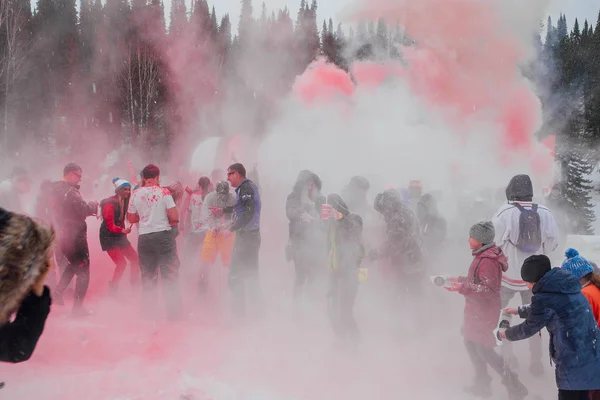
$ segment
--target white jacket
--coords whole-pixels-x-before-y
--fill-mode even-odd
[[[511,202],[500,207],[492,220],[495,230],[495,242],[501,248],[508,259],[509,266],[507,271],[503,274],[502,281],[502,285],[507,288],[517,291],[524,291],[528,289],[525,283],[521,278],[521,268],[525,259],[534,254],[528,254],[521,251],[516,247],[519,235],[519,223],[521,211]],[[535,254],[543,254],[548,256],[558,247],[559,239],[559,232],[557,224],[552,214],[548,208],[542,205],[538,205],[538,213],[540,217],[540,226],[542,238],[542,244],[539,250]],[[532,202],[518,202],[524,209],[532,209]]]

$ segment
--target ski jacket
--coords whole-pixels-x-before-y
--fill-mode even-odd
[[[521,267],[525,259],[533,254],[524,253],[516,247],[519,237],[519,222],[521,213],[514,202],[501,206],[495,215],[492,220],[495,230],[495,241],[497,245],[501,247],[508,259],[509,267],[503,276],[503,286],[516,291],[524,291],[528,289],[525,283],[521,278]],[[540,217],[540,225],[542,240],[542,244],[539,250],[534,254],[540,254],[549,255],[558,247],[559,234],[558,227],[554,218],[549,209],[542,205],[538,205],[538,213]],[[527,210],[532,208],[532,202],[516,202]]]
[[[465,298],[464,321],[462,333],[466,340],[476,343],[488,348],[493,348],[496,344],[493,332],[497,325],[501,310],[501,299],[500,294],[502,273],[508,269],[508,262],[501,249],[494,244],[480,251],[473,253],[474,257],[466,277],[458,278],[462,285],[459,291]]]
[[[309,200],[307,191],[310,185],[315,184],[320,191],[322,186],[320,178],[315,174],[309,171],[302,171],[299,175],[292,192],[287,198],[286,205],[286,214],[289,221],[289,237],[291,245],[294,247],[294,251],[313,251],[323,243],[323,231],[321,217],[321,210],[322,206],[325,202],[324,198],[319,196],[316,200]],[[309,221],[303,219],[304,214],[310,215],[313,219]]]
[[[113,196],[102,201],[100,205],[103,219],[99,232],[99,237],[102,250],[106,251],[117,248],[129,247],[130,243],[126,236],[123,232],[125,231],[125,217],[128,206],[128,201],[125,201],[122,209],[117,196]]]
[[[204,204],[205,209],[204,212],[206,216],[209,230],[224,228],[231,220],[233,212],[233,209],[237,202],[236,196],[234,193],[220,194],[216,192],[212,192],[206,196]],[[223,213],[213,212],[213,208],[221,209]]]
[[[421,231],[424,245],[427,251],[434,251],[438,249],[442,246],[447,234],[447,224],[445,219],[440,215],[435,198],[430,194],[426,194],[422,196],[417,205],[417,215],[421,229]]]
[[[38,296],[31,292],[22,302],[13,321],[0,326],[0,362],[19,363],[28,360],[31,356],[43,331],[46,319],[50,311],[51,300],[49,288],[45,287],[42,296]]]
[[[96,213],[96,207],[97,203],[88,203],[84,201],[80,193],[80,189],[79,185],[73,185],[67,182],[59,181],[53,184],[51,189],[52,193],[52,208],[51,212],[53,221],[56,225],[59,240],[75,241],[75,239],[82,239],[87,237],[87,227],[86,218]]]
[[[593,315],[599,326],[600,326],[600,289],[592,283],[589,283],[588,285],[582,288],[582,292],[587,299],[590,304],[592,311]]]
[[[416,265],[420,263],[422,259],[422,242],[419,224],[415,214],[407,207],[403,204],[398,191],[391,189],[378,195],[375,201],[375,209],[383,215],[387,225],[387,240],[377,253],[379,257],[389,257],[393,265],[398,268],[409,274],[417,270]]]
[[[557,365],[555,373],[557,385],[560,390],[580,391],[600,389],[600,329],[592,314],[589,303],[581,291],[581,286],[579,280],[569,273],[559,268],[554,268],[543,276],[533,287],[533,296],[531,305],[520,309],[525,312],[526,320],[519,325],[511,327],[506,330],[506,338],[511,341],[523,340],[533,336],[546,326],[550,335],[550,342],[549,347],[551,360]]]
[[[231,228],[231,232],[240,231],[238,232],[255,231],[260,231],[261,200],[259,190],[253,182],[247,179],[246,178],[236,189],[237,201],[234,210],[234,222]]]
[[[351,270],[357,269],[360,265],[365,254],[362,238],[363,222],[361,217],[348,211],[346,204],[339,195],[329,195],[330,203],[334,209],[342,213],[343,218],[335,221],[331,220],[327,221],[329,225],[328,234],[328,243],[329,265],[330,269],[334,271]]]

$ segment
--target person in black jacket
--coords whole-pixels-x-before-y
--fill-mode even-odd
[[[348,344],[356,346],[359,340],[359,332],[353,312],[354,305],[358,290],[359,280],[359,269],[364,256],[364,250],[362,239],[363,221],[361,217],[350,212],[344,200],[338,194],[330,194],[327,199],[327,204],[332,208],[328,219],[328,240],[330,280],[328,293],[329,317],[338,341],[340,345]]]
[[[294,288],[294,296],[297,300],[302,293],[303,287],[313,282],[316,270],[323,261],[324,250],[323,245],[324,232],[320,218],[322,204],[326,201],[320,194],[322,183],[319,177],[310,171],[304,170],[300,172],[292,192],[288,197],[286,204],[286,213],[289,220],[289,257],[294,261],[296,278]]]
[[[12,213],[0,208],[0,275],[2,279],[0,283],[0,361],[14,363],[24,362],[30,358],[44,329],[45,322],[49,313],[51,301],[49,288],[43,285],[51,265],[52,244],[54,239],[54,233],[52,229],[41,225],[26,216]],[[10,323],[10,316],[16,312],[16,318]]]
[[[90,273],[90,261],[87,237],[87,229],[86,218],[96,214],[99,202],[85,202],[81,196],[79,183],[82,179],[82,168],[76,164],[70,163],[65,166],[62,180],[53,184],[54,209],[50,212],[53,212],[53,220],[56,225],[59,245],[62,252],[67,259],[69,263],[62,275],[59,283],[56,288],[54,297],[56,304],[64,305],[63,294],[73,277],[77,277],[73,310],[73,316],[86,316],[90,314],[83,308],[83,302],[89,285]]]

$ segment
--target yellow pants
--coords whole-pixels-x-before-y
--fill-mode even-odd
[[[230,264],[232,252],[235,240],[235,235],[233,232],[228,236],[218,235],[214,235],[212,231],[208,231],[206,235],[202,249],[201,258],[202,263],[212,265],[216,260],[218,252],[221,256],[221,260],[224,267],[228,268]]]

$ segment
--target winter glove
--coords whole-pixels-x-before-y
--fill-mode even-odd
[[[364,283],[368,281],[368,272],[369,272],[368,268],[359,268],[358,270],[358,274],[359,282]]]

